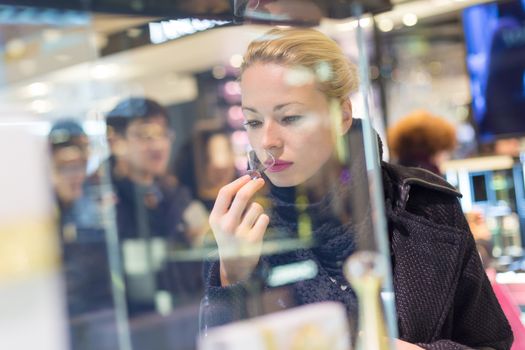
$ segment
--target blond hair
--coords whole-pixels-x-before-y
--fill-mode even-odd
[[[396,156],[400,158],[410,157],[415,154],[422,154],[432,156],[441,151],[449,151],[453,150],[457,143],[455,126],[443,118],[432,114],[423,110],[417,110],[401,118],[398,122],[388,129],[388,142],[391,152]]]
[[[269,31],[262,37],[251,42],[244,56],[244,60],[241,70],[241,78],[244,71],[255,63],[275,63],[291,67],[301,67],[306,68],[315,74],[318,83],[321,89],[328,97],[343,100],[347,99],[349,95],[357,89],[358,79],[356,66],[350,62],[336,42],[317,30],[306,28],[288,28],[284,29],[276,28]]]

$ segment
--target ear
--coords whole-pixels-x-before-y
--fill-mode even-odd
[[[343,135],[347,133],[350,128],[352,124],[353,117],[352,116],[352,107],[351,103],[349,99],[345,99],[341,104],[342,118],[341,123],[342,123],[341,127],[341,131]]]

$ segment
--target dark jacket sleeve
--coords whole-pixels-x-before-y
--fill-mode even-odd
[[[200,329],[203,331],[209,328],[241,320],[260,315],[262,311],[261,298],[262,294],[267,287],[264,281],[266,280],[269,267],[269,263],[263,255],[258,264],[249,277],[245,280],[223,287],[220,280],[220,264],[218,260],[208,260],[204,265],[205,296],[201,302],[200,313]]]
[[[201,303],[200,314],[200,327],[202,331],[212,327],[226,324],[246,317],[246,289],[244,283],[238,283],[225,287],[221,286],[220,277],[220,267],[218,261],[208,261],[204,266],[205,296]]]

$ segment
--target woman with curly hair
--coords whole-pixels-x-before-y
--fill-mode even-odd
[[[393,156],[399,165],[424,168],[437,174],[441,174],[439,167],[440,163],[447,158],[456,145],[456,130],[453,124],[441,117],[436,116],[425,110],[419,110],[411,113],[403,117],[388,129],[388,144]]]

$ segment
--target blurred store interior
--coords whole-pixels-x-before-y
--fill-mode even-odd
[[[199,309],[202,305],[201,265],[196,262],[208,253],[207,217],[219,188],[245,171],[247,138],[243,125],[238,77],[243,52],[250,41],[266,32],[270,26],[256,18],[243,24],[231,14],[235,1],[196,1],[185,7],[186,2],[150,1],[49,1],[0,1],[0,135],[2,170],[0,189],[0,311],[0,348],[7,349],[163,349],[194,349],[199,328]],[[366,13],[358,20],[349,13],[338,12],[331,16],[295,12],[298,18],[334,38],[352,61],[359,62],[358,31],[364,36],[370,83],[367,108],[360,93],[352,97],[355,118],[367,113],[385,145],[383,160],[396,159],[387,146],[387,129],[406,115],[421,109],[443,118],[455,126],[457,144],[440,165],[441,174],[463,194],[461,204],[492,261],[498,282],[507,285],[525,316],[525,101],[525,2],[521,0],[500,1],[456,0],[397,0],[369,2],[375,13]],[[141,96],[155,100],[167,110],[167,130],[148,130],[138,136],[145,140],[169,141],[165,154],[152,155],[156,159],[166,156],[165,182],[174,181],[188,190],[188,211],[181,214],[190,236],[172,244],[148,231],[147,238],[123,238],[114,213],[118,211],[106,162],[118,145],[105,119],[122,100]],[[49,136],[58,122],[67,119],[82,127],[88,151],[76,160],[85,171],[79,186],[95,200],[98,219],[84,233],[79,226],[71,231],[67,225],[58,229],[54,220],[60,207],[52,187],[58,153],[49,153]],[[68,270],[73,279],[104,279],[108,292],[88,305],[82,303],[85,294],[98,289],[91,281],[74,286],[49,272]],[[100,303],[91,313],[74,312],[66,299],[77,297],[81,309]],[[153,192],[142,210],[149,210],[169,195]],[[165,270],[186,280],[185,286],[173,286]],[[67,158],[57,171],[75,172],[73,160]],[[145,226],[141,211],[129,215]],[[99,230],[105,231],[100,242],[94,238]],[[91,258],[77,262],[79,256]]]

